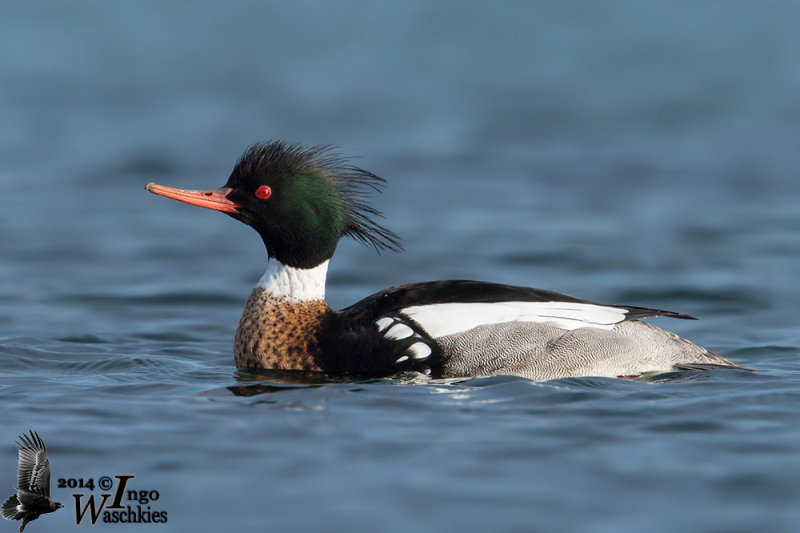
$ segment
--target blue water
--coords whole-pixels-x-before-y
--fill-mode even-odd
[[[53,496],[68,506],[27,526],[30,532],[63,531],[74,527],[73,489],[56,487],[56,480],[133,473],[132,488],[160,491],[150,509],[168,511],[168,524],[128,526],[176,531],[368,531],[795,532],[800,530],[800,283],[800,98],[800,5],[796,2],[613,2],[459,3],[171,2],[66,2],[51,0],[8,4],[0,27],[0,490],[15,486],[16,435],[35,428],[47,443],[53,472]],[[190,189],[220,187],[245,146],[267,137],[337,145],[390,182],[376,204],[405,242],[406,253],[381,255],[344,241],[331,265],[327,297],[338,308],[390,285],[427,279],[474,278],[553,289],[593,300],[673,309],[700,317],[699,321],[653,321],[757,370],[676,373],[648,382],[593,378],[535,383],[509,376],[423,384],[399,380],[343,382],[235,370],[231,341],[245,298],[265,267],[264,250],[256,233],[228,217],[156,198],[142,189],[149,180]],[[99,523],[94,531],[118,531],[122,525]]]

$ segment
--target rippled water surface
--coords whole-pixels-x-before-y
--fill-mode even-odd
[[[377,3],[134,3],[23,2],[7,6],[0,24],[0,388],[0,490],[14,489],[17,434],[35,428],[49,445],[55,497],[68,507],[29,525],[27,531],[62,531],[74,527],[73,489],[56,487],[56,480],[133,473],[132,487],[160,492],[150,507],[168,515],[165,531],[614,531],[791,532],[800,530],[800,312],[800,178],[800,6],[788,0],[765,4],[593,2],[511,4],[414,2],[390,6]],[[536,383],[505,376],[436,383],[407,378],[336,382],[311,375],[239,372],[232,363],[232,336],[245,299],[266,264],[256,233],[227,217],[156,198],[142,189],[149,180],[192,189],[219,187],[246,145],[266,137],[335,145],[390,182],[376,203],[405,242],[406,253],[379,255],[352,242],[343,242],[331,265],[327,298],[337,308],[393,284],[431,279],[474,278],[553,289],[597,301],[668,308],[701,317],[699,321],[653,321],[757,370],[677,373],[642,381],[593,378]],[[116,531],[123,526],[99,522],[95,531]]]

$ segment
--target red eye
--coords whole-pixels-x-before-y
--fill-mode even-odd
[[[268,185],[263,185],[258,188],[255,195],[262,199],[266,199],[270,197],[272,193],[271,189]]]

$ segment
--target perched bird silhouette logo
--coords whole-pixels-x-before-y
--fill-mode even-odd
[[[36,519],[42,514],[50,513],[64,507],[62,503],[51,501],[50,496],[50,465],[47,455],[45,444],[36,432],[31,430],[29,436],[24,434],[19,436],[20,442],[15,442],[18,449],[18,480],[15,494],[8,497],[2,505],[0,512],[6,520],[23,520],[18,531],[22,532],[27,524]]]

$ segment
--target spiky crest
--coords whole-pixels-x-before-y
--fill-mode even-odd
[[[319,145],[308,147],[280,140],[259,142],[249,147],[238,161],[234,169],[234,174],[245,175],[259,172],[278,176],[314,175],[332,184],[339,195],[345,212],[344,234],[372,247],[379,252],[384,249],[397,252],[403,250],[399,236],[376,222],[374,218],[383,218],[383,214],[368,203],[373,193],[380,192],[385,183],[384,179],[370,172],[350,164],[351,158],[341,155],[332,145]]]

